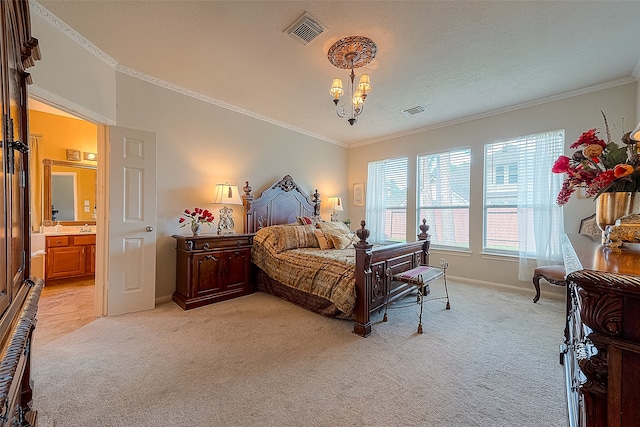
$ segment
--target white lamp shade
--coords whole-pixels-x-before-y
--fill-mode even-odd
[[[327,201],[327,210],[338,211],[343,211],[343,207],[342,205],[341,198],[339,197],[329,197]]]
[[[640,143],[640,122],[637,127],[631,132],[630,137],[632,140],[639,141]]]
[[[367,95],[372,89],[370,82],[370,79],[368,74],[364,74],[359,78],[358,90],[363,93],[361,94]]]
[[[223,184],[217,184],[216,186],[213,204],[234,205],[241,205],[242,203],[239,192],[238,187],[234,185],[230,185],[227,183]]]
[[[358,109],[361,108],[364,102],[363,93],[359,90],[357,90],[354,95],[352,99],[353,106]]]
[[[341,79],[337,78],[336,77],[333,81],[330,93],[336,99],[343,95],[344,92]]]

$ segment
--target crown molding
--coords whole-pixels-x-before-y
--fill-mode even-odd
[[[253,112],[205,95],[157,78],[121,65],[117,65],[116,71],[144,81],[198,100],[248,116],[289,130],[298,133],[302,134],[340,146],[347,147],[344,143],[305,130],[294,126]]]
[[[569,98],[631,83],[639,79],[633,76],[612,81],[542,98],[511,106],[493,110],[440,123],[408,131],[369,140],[349,145],[348,148],[353,148],[372,144],[398,138],[417,134],[437,129],[451,126],[471,121],[498,115],[543,104]]]
[[[97,58],[111,67],[115,69],[117,65],[117,61],[112,58],[70,27],[55,15],[34,0],[29,0],[30,13],[35,12],[52,26],[73,41],[85,49]]]
[[[629,83],[640,80],[640,59],[636,65],[631,76],[613,81],[579,89],[514,105],[424,127],[351,144],[341,142],[250,111],[222,101],[165,81],[121,65],[70,27],[56,16],[34,0],[29,0],[30,10],[36,13],[50,24],[93,55],[115,70],[141,80],[176,92],[186,96],[260,120],[291,131],[346,148],[353,148],[417,134],[437,129],[497,115],[601,90]],[[94,113],[87,115],[88,110],[84,109],[86,117],[99,116]],[[53,101],[55,100],[43,97],[42,101]],[[75,105],[79,110],[84,108]]]
[[[66,36],[116,71],[133,77],[138,79],[176,92],[189,97],[257,119],[291,131],[309,136],[313,138],[344,147],[348,147],[344,143],[305,130],[294,126],[250,111],[222,101],[165,81],[124,66],[119,63],[70,27],[56,16],[34,0],[29,0],[31,11],[36,13],[51,25]],[[46,97],[43,101],[47,101]]]

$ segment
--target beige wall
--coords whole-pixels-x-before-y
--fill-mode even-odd
[[[230,110],[197,100],[123,74],[117,74],[117,125],[157,132],[157,203],[158,209],[157,236],[157,297],[172,295],[175,288],[175,242],[171,234],[188,234],[188,230],[178,228],[179,213],[186,208],[200,207],[208,208],[213,198],[215,184],[227,182],[242,187],[248,179],[256,197],[271,184],[289,173],[302,189],[310,193],[317,188],[324,202],[330,195],[347,196],[347,152],[346,148],[315,139]],[[237,206],[234,215],[237,230],[241,230],[242,220],[240,214],[242,207]]]
[[[637,88],[637,82],[603,90],[454,125],[439,128],[403,137],[350,149],[348,162],[349,184],[351,191],[353,183],[366,182],[368,162],[402,156],[409,157],[409,194],[416,194],[415,184],[416,180],[416,157],[421,154],[440,152],[457,148],[470,147],[471,154],[470,253],[432,250],[434,259],[446,258],[450,262],[450,275],[476,280],[480,282],[491,282],[528,288],[532,285],[517,280],[518,259],[482,255],[483,209],[483,144],[554,129],[566,129],[566,153],[573,152],[568,147],[585,131],[593,127],[605,128],[600,110],[604,111],[607,115],[614,139],[618,142],[624,131],[628,131],[635,127]],[[575,232],[580,219],[593,213],[595,209],[593,199],[578,200],[574,196],[564,209],[566,232]],[[409,216],[407,224],[416,224],[416,197],[409,197],[407,203]],[[364,218],[365,208],[351,207],[352,218]],[[417,232],[415,228],[407,231],[407,239],[414,240]]]

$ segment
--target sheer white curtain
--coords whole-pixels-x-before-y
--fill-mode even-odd
[[[564,232],[563,209],[555,203],[562,184],[563,175],[551,173],[552,165],[559,155],[563,154],[564,138],[564,130],[558,130],[529,136],[521,140],[526,147],[519,157],[519,170],[527,170],[527,179],[518,179],[518,194],[519,280],[530,281],[533,274],[533,268],[527,260],[535,257],[537,266],[562,263],[562,254],[560,242],[560,237]]]
[[[366,195],[366,227],[370,232],[369,242],[374,243],[384,243],[386,239],[385,236],[386,195],[386,184],[385,161],[369,162],[368,169],[368,177]]]

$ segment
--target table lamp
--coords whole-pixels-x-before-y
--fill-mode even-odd
[[[212,204],[221,204],[225,206],[219,210],[220,215],[218,225],[217,234],[235,234],[233,216],[233,210],[226,205],[241,205],[242,203],[240,196],[239,191],[237,186],[226,183],[216,185],[215,195]]]
[[[640,143],[640,122],[637,127],[630,133],[630,138],[635,141],[639,141]]]
[[[327,205],[327,210],[331,210],[332,211],[331,216],[331,221],[336,221],[338,220],[338,216],[337,212],[343,211],[343,207],[342,205],[341,198],[339,197],[330,197],[327,202],[328,206]]]

